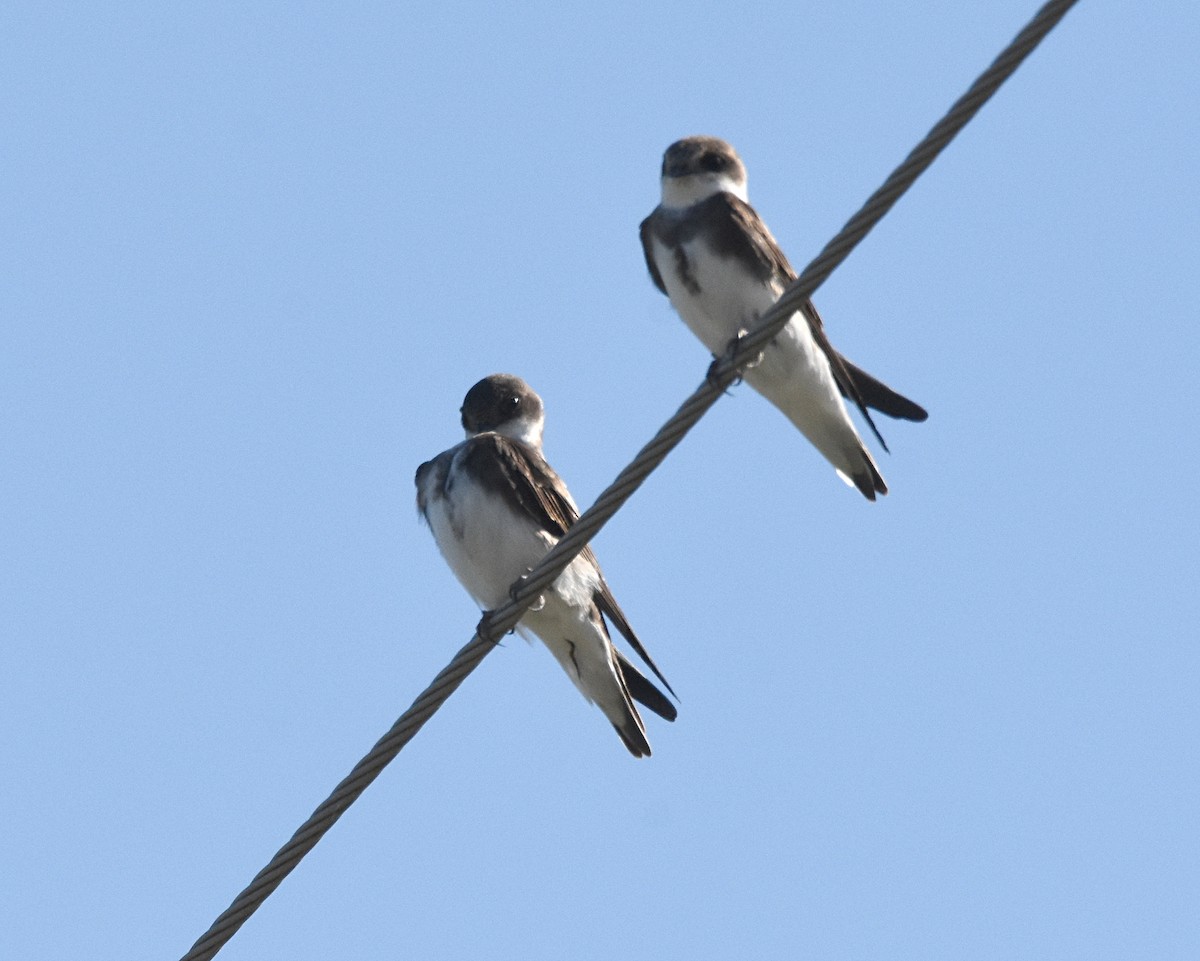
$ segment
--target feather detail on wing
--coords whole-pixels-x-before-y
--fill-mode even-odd
[[[470,439],[462,461],[464,468],[475,473],[490,486],[509,489],[520,508],[538,525],[557,537],[562,537],[578,518],[578,513],[567,494],[564,482],[536,450],[520,441],[495,433],[484,433]],[[599,590],[593,601],[673,696],[673,690],[636,635],[601,574]],[[580,554],[600,572],[598,562],[589,545]]]
[[[759,278],[766,282],[776,282],[783,291],[797,280],[797,274],[764,222],[751,205],[729,193],[719,193],[704,203],[719,206],[737,229],[715,232],[725,245],[725,252],[757,266]],[[805,318],[815,342],[826,356],[840,392],[857,406],[866,422],[884,450],[888,450],[886,442],[872,419],[866,403],[840,354],[832,346],[825,332],[823,322],[811,300],[806,299],[798,310]]]

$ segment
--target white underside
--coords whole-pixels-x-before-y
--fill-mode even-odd
[[[780,410],[809,439],[849,484],[848,475],[861,473],[871,458],[849,417],[826,356],[816,344],[805,318],[795,314],[764,352],[761,361],[743,372],[744,379]],[[777,285],[761,283],[742,269],[736,260],[715,256],[701,237],[684,245],[690,271],[701,292],[695,295],[681,281],[676,270],[674,252],[655,239],[654,256],[671,302],[685,323],[714,355],[721,355],[732,338],[752,328],[783,292]]]
[[[442,555],[461,584],[484,610],[495,609],[509,600],[509,588],[520,577],[528,573],[558,540],[525,517],[514,512],[501,497],[491,493],[457,469],[457,460],[464,444],[441,456],[447,459],[426,476],[426,517]],[[522,636],[536,635],[546,645],[586,699],[600,707],[611,722],[622,728],[634,722],[616,666],[614,649],[602,627],[593,620],[593,598],[600,586],[600,575],[593,563],[578,555],[542,596],[540,603],[526,613],[517,626]],[[458,477],[443,497],[441,474],[446,467]]]

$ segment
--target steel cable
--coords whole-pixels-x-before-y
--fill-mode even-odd
[[[816,257],[751,331],[733,343],[713,366],[706,379],[531,573],[514,584],[511,601],[482,617],[474,635],[405,712],[192,947],[180,961],[206,961],[214,956],[244,923],[492,649],[498,640],[515,626],[521,615],[631,496],[762,349],[830,275],[1076,2],[1072,0],[1050,0]]]

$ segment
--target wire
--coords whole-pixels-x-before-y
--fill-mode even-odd
[[[514,584],[509,602],[483,616],[473,637],[268,863],[180,961],[206,961],[214,956],[439,708],[518,620],[542,590],[548,587],[720,397],[729,385],[831,274],[1077,1],[1050,0],[816,257],[751,331],[734,342],[710,370],[707,378],[529,575]]]

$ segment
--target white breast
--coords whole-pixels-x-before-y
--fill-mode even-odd
[[[512,509],[504,498],[486,489],[472,479],[458,464],[464,445],[459,445],[443,463],[451,478],[449,485],[444,482],[444,471],[434,469],[425,480],[425,513],[436,542],[448,565],[467,591],[484,610],[493,609],[508,601],[510,585],[538,564],[559,538],[537,526],[529,517]],[[592,595],[598,587],[598,577],[593,566],[582,558],[577,558],[553,584],[554,591],[570,601],[590,605]]]
[[[773,284],[766,284],[749,274],[736,260],[716,256],[703,239],[698,237],[683,245],[690,277],[700,289],[695,294],[680,275],[675,252],[656,238],[653,242],[655,260],[673,306],[688,326],[713,354],[721,354],[729,341],[739,333],[748,330],[779,296],[779,291]]]
[[[764,283],[744,269],[736,259],[717,256],[700,236],[683,245],[689,272],[700,292],[693,293],[680,275],[674,251],[654,238],[654,257],[674,308],[692,331],[714,355],[721,355],[732,338],[753,328],[783,292],[777,283]],[[827,359],[816,343],[806,321],[796,313],[766,349],[758,363],[744,371],[745,380],[785,413],[823,452],[841,443],[828,440],[824,435],[827,426],[859,443],[838,391]]]

